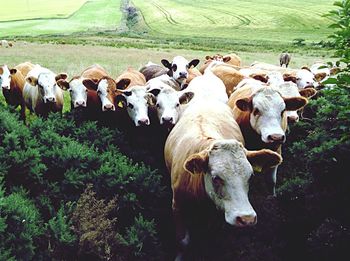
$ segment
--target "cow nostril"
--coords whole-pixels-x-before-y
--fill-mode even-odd
[[[288,122],[293,123],[295,123],[299,121],[299,117],[297,116],[289,116],[287,117],[288,121]]]
[[[285,142],[285,135],[277,134],[271,134],[273,135],[268,135],[268,140],[271,142]]]
[[[173,118],[171,117],[162,117],[163,122],[166,123],[173,123]]]
[[[145,126],[143,125],[149,125],[149,120],[147,119],[140,119],[142,120],[138,120],[139,125]]]
[[[247,215],[243,216],[238,216],[236,219],[236,224],[240,226],[248,226],[255,225],[257,223],[257,219],[256,215]]]

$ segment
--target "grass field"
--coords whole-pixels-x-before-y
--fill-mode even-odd
[[[153,35],[175,35],[179,37],[206,37],[213,38],[217,37],[248,41],[261,40],[267,41],[290,42],[294,39],[299,38],[317,42],[325,38],[330,32],[327,27],[330,21],[322,16],[332,8],[332,1],[328,0],[312,0],[308,1],[300,0],[279,1],[267,0],[256,0],[252,1],[238,0],[233,1],[229,0],[218,1],[208,0],[188,1],[184,0],[167,0],[155,1],[133,0],[133,2],[141,11],[145,19],[146,24]]]
[[[50,3],[45,6],[45,11],[41,11],[41,16],[37,19],[33,19],[17,21],[12,21],[0,22],[0,37],[29,36],[33,36],[55,34],[70,34],[76,32],[85,32],[111,30],[118,28],[122,15],[120,9],[120,0],[97,0],[81,1],[83,0],[73,1],[67,0],[61,1],[55,0],[54,2],[62,3],[64,6],[67,2],[71,3],[65,7],[64,10],[69,13],[73,13],[72,15],[65,18],[50,18],[46,19],[46,17],[57,17],[63,12],[59,8],[54,12],[52,1],[44,1]],[[14,12],[12,16],[17,16],[17,19],[25,19],[27,18],[21,9],[17,12]],[[7,8],[10,10],[14,6],[16,2],[23,2],[18,0],[8,1],[12,4],[5,4],[5,9]],[[40,2],[43,0],[27,0],[31,2]],[[0,17],[5,11],[0,9]],[[78,3],[80,3],[81,8],[76,11],[79,7]],[[12,20],[11,16],[8,20]],[[86,3],[82,5],[85,1]]]
[[[66,18],[79,9],[87,0],[49,0],[12,0],[10,1],[4,1],[5,3],[1,6],[0,11],[0,21],[7,21],[20,20],[44,18]]]

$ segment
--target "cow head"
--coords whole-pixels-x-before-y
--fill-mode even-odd
[[[125,90],[121,90],[121,94],[117,95],[115,99],[116,104],[121,107],[126,107],[129,116],[136,126],[143,126],[150,125],[150,120],[148,114],[148,110],[149,106],[153,106],[156,102],[156,99],[154,95],[146,92],[146,88],[143,86],[133,86]]]
[[[57,84],[64,90],[69,91],[71,99],[71,102],[74,108],[83,107],[87,107],[87,94],[90,87],[90,84],[84,85],[83,81],[84,81],[81,77],[73,78],[73,79],[69,82],[68,83],[65,79],[61,79],[57,81]]]
[[[250,112],[250,124],[254,131],[261,136],[261,140],[265,143],[272,144],[270,145],[280,144],[285,142],[285,132],[287,125],[285,114],[285,111],[298,110],[307,104],[307,100],[303,97],[299,97],[283,98],[277,89],[270,87],[266,87],[258,90],[248,98],[240,99],[236,101],[236,105],[240,110]]]
[[[156,105],[158,117],[161,125],[172,126],[176,124],[179,118],[181,111],[180,104],[186,104],[193,98],[194,94],[193,92],[177,91],[172,88],[168,86],[164,86],[163,88],[154,88],[148,91],[155,96],[157,100]]]
[[[26,81],[33,86],[37,86],[41,97],[42,97],[44,103],[56,103],[56,88],[60,88],[57,83],[60,79],[64,80],[68,77],[66,73],[63,73],[56,75],[49,71],[47,72],[43,72],[38,75],[38,78],[34,77],[35,76],[30,76],[26,78]]]
[[[17,70],[15,69],[9,69],[7,65],[4,65],[0,67],[0,84],[1,88],[5,89],[10,90],[11,76],[12,75],[16,74]]]
[[[279,90],[283,97],[289,98],[296,97],[302,97],[300,96],[307,98],[307,99],[313,97],[316,93],[317,91],[313,88],[308,88],[299,90],[296,84],[292,82],[286,82],[278,86]],[[297,111],[298,110],[289,110],[291,111],[286,111],[286,116],[289,124],[290,123],[295,123],[299,121],[299,117]]]
[[[192,155],[187,158],[184,164],[184,169],[193,175],[204,174],[205,190],[209,198],[213,201],[215,205],[225,213],[225,218],[226,222],[234,226],[243,227],[255,225],[257,221],[257,216],[248,199],[249,181],[253,173],[253,169],[251,164],[269,167],[275,166],[281,163],[281,159],[280,155],[269,150],[265,150],[250,152],[246,151],[241,143],[235,140],[216,140],[209,148],[198,153]]]
[[[184,57],[180,56],[176,56],[175,58],[174,56],[172,63],[165,59],[162,59],[161,62],[165,67],[169,69],[168,74],[171,77],[175,80],[182,84],[187,79],[188,75],[188,69],[192,67],[193,66],[194,67],[198,65],[199,61],[198,59],[195,59],[190,62],[187,61]]]
[[[296,81],[298,88],[303,89],[301,88],[310,87],[317,87],[317,83],[312,72],[304,67],[300,71],[299,69],[296,75]]]

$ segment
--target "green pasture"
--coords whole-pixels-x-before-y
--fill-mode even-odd
[[[317,42],[326,38],[330,31],[327,27],[331,21],[321,16],[333,8],[331,0],[312,0],[308,1],[300,0],[279,1],[267,0],[256,0],[252,1],[240,0],[224,0],[220,1],[208,0],[186,1],[188,0],[163,0],[155,1],[133,0],[133,3],[140,9],[151,34],[157,36],[162,35],[166,36],[189,37],[199,37],[218,38],[248,41],[291,42],[295,39],[300,38],[310,41]]]
[[[66,18],[79,9],[87,0],[49,0],[12,0],[10,1],[6,1],[1,5],[0,12],[0,22],[18,20],[52,18]]]
[[[54,34],[70,34],[76,32],[85,32],[111,30],[118,28],[122,15],[120,9],[120,0],[94,0],[84,1],[80,0],[76,1],[66,0],[63,1],[59,0],[50,1],[34,0],[27,0],[32,3],[37,2],[47,2],[40,11],[36,11],[35,17],[29,12],[26,15],[26,11],[22,9],[16,10],[4,23],[2,16],[6,11],[11,12],[16,2],[24,2],[26,1],[12,0],[1,7],[5,10],[0,10],[0,21],[0,37],[31,36]],[[50,2],[57,2],[56,4],[64,6],[62,10],[60,8],[54,9],[55,4]],[[17,19],[27,19],[29,20],[11,21],[13,16]],[[64,10],[66,15],[62,15],[65,18],[59,18]],[[36,15],[41,13],[41,17],[37,17]]]

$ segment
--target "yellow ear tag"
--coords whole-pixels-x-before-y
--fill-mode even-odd
[[[255,173],[261,173],[262,171],[262,167],[260,166],[254,166],[253,169]]]
[[[123,108],[123,104],[122,101],[119,101],[117,105],[119,108]]]

